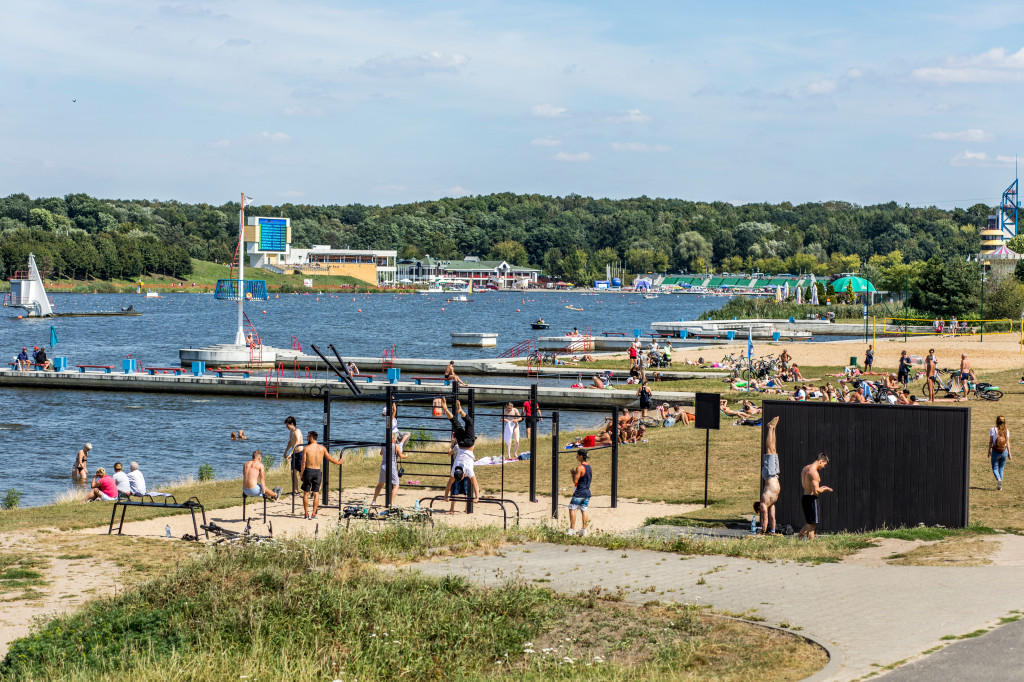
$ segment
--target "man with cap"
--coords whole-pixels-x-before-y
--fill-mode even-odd
[[[87,443],[77,452],[76,461],[73,467],[72,478],[79,480],[86,480],[88,471],[87,470],[87,463],[88,455],[92,448],[91,443]]]
[[[27,351],[27,347],[23,347],[18,355],[16,359],[18,366],[19,370],[25,371],[29,369],[30,360]]]

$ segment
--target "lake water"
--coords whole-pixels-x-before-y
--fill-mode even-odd
[[[5,462],[0,474],[0,492],[14,486],[24,494],[22,505],[46,504],[70,486],[70,472],[76,451],[88,440],[95,446],[89,460],[90,474],[100,465],[111,471],[114,461],[138,461],[151,486],[197,473],[201,464],[210,462],[219,478],[240,477],[241,463],[257,448],[278,459],[288,438],[282,420],[294,414],[301,430],[321,430],[322,401],[190,396],[186,395],[9,389],[0,391],[0,444]],[[334,343],[342,355],[377,356],[394,343],[399,357],[487,358],[537,334],[529,324],[540,316],[552,325],[546,336],[589,327],[592,332],[648,330],[652,321],[690,319],[727,301],[722,297],[670,296],[648,299],[629,294],[580,295],[555,292],[520,294],[485,292],[470,295],[470,303],[448,303],[448,295],[332,294],[290,295],[246,304],[246,312],[266,345],[289,347],[293,335],[304,347]],[[129,353],[147,366],[177,366],[179,348],[233,341],[237,306],[209,295],[171,294],[151,300],[140,295],[53,295],[56,312],[117,310],[133,304],[141,317],[58,318],[53,320],[3,319],[0,342],[11,358],[23,347],[47,346],[50,357],[67,356],[70,364],[101,364],[118,366]],[[335,407],[336,419],[344,410],[343,433],[346,438],[379,439],[379,406],[353,403]],[[498,349],[451,348],[451,331],[498,332]],[[561,428],[595,425],[603,415],[565,412]],[[242,428],[250,438],[242,444],[228,440],[229,432]],[[58,345],[48,349],[51,325],[57,330]],[[416,428],[411,419],[401,423],[403,429]]]

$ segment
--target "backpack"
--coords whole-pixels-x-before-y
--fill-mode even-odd
[[[999,452],[1004,452],[1007,447],[1007,440],[1006,435],[998,434],[994,442],[994,449]]]

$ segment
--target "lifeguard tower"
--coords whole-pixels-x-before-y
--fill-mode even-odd
[[[28,317],[49,317],[53,315],[52,306],[46,294],[43,283],[34,258],[34,254],[30,253],[27,270],[16,272],[10,279],[10,293],[5,296],[3,303],[5,307],[25,309]]]
[[[1017,256],[1006,248],[1006,243],[1017,234],[1017,221],[1020,208],[1018,192],[1018,178],[1002,193],[1000,204],[995,215],[988,216],[987,224],[981,232],[981,258]]]

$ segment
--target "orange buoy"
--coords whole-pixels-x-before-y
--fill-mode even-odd
[[[519,311],[520,313],[520,309],[516,309],[517,314]]]
[[[360,309],[358,309],[358,312],[362,313],[362,310]]]

